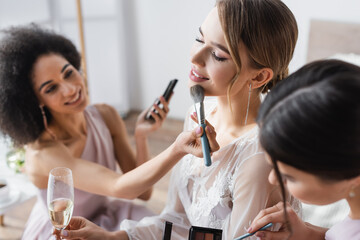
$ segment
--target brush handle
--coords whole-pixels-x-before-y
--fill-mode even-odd
[[[248,233],[241,236],[233,240],[241,240],[251,236],[255,234],[256,232],[261,231],[273,226],[273,224],[271,223],[269,223],[267,224],[261,228],[252,233]]]
[[[205,166],[207,166],[207,167],[211,165],[211,161],[210,150],[209,143],[206,134],[205,130],[206,124],[200,124],[200,125],[203,129],[203,135],[201,137],[202,150],[203,152]]]

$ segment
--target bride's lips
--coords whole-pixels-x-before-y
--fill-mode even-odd
[[[209,78],[207,78],[197,72],[193,69],[191,69],[189,76],[190,79],[195,82],[203,82],[209,80]]]

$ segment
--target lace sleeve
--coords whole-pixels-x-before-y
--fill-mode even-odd
[[[223,239],[233,239],[246,233],[246,229],[250,226],[251,221],[256,217],[260,210],[273,205],[282,200],[279,188],[270,184],[268,178],[271,169],[270,165],[266,162],[264,153],[258,152],[251,156],[240,164],[236,169],[234,175],[233,202],[233,208],[231,212],[224,221],[223,232]],[[256,238],[248,238],[250,239],[257,239]]]
[[[120,228],[121,230],[125,230],[129,236],[130,240],[157,240],[162,239],[164,227],[165,227],[165,221],[169,221],[173,223],[171,239],[176,240],[187,239],[189,229],[191,226],[189,222],[183,207],[179,199],[175,180],[178,176],[178,169],[176,165],[172,173],[170,180],[169,186],[167,203],[164,209],[161,214],[157,216],[145,217],[139,222],[131,220],[125,220],[121,223]]]

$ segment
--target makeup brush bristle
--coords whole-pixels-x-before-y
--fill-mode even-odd
[[[195,103],[202,102],[203,102],[204,98],[204,91],[203,87],[202,87],[199,85],[195,85],[190,88],[190,93],[192,98]]]

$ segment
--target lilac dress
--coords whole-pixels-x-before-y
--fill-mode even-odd
[[[325,239],[328,240],[360,240],[360,219],[351,219],[350,217],[346,217],[344,220],[336,224],[327,231],[326,234]]]
[[[83,216],[96,224],[110,231],[118,230],[121,220],[128,219],[139,220],[146,216],[155,215],[149,210],[142,206],[131,203],[131,201],[119,199],[113,199],[103,196],[82,191],[74,188],[74,205],[73,216]],[[94,106],[90,106],[85,109],[85,116],[87,123],[87,138],[85,147],[81,157],[86,160],[100,164],[110,169],[115,171],[117,162],[114,153],[114,147],[110,133],[98,110]],[[44,239],[48,240],[51,236],[53,228],[49,218],[46,201],[47,201],[47,189],[38,189],[38,199],[31,212],[23,234],[22,239]]]

